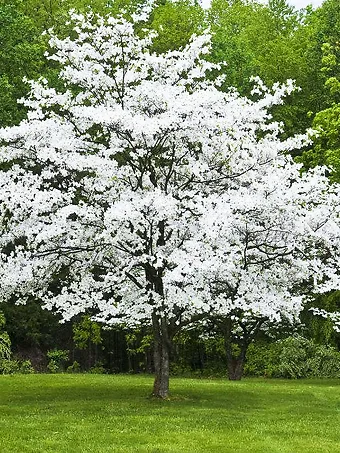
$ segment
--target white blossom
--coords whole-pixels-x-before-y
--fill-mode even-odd
[[[254,90],[259,100],[253,101],[240,96],[235,90],[225,93],[204,75],[215,66],[202,58],[210,49],[210,32],[192,38],[184,49],[157,55],[148,51],[155,33],[146,33],[142,39],[135,34],[133,24],[122,18],[106,18],[72,13],[75,38],[61,39],[51,34],[49,58],[61,63],[65,91],[59,92],[42,79],[31,83],[31,95],[23,102],[29,109],[28,118],[18,126],[0,130],[0,160],[5,164],[0,172],[0,247],[1,299],[28,294],[41,298],[49,309],[54,307],[67,319],[90,308],[96,318],[107,323],[151,324],[153,315],[176,327],[198,316],[229,317],[240,313],[243,321],[259,317],[277,323],[284,318],[294,322],[303,306],[303,295],[298,286],[303,282],[312,285],[315,292],[339,288],[338,266],[339,228],[338,186],[329,184],[322,168],[301,175],[301,169],[287,153],[309,141],[307,135],[281,140],[282,125],[272,121],[268,109],[273,105],[282,103],[284,96],[293,90],[293,82],[267,89],[258,78]]]

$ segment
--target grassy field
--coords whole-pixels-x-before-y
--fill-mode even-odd
[[[152,378],[147,376],[90,375],[30,375],[0,376],[0,453],[74,452],[155,453],[171,452],[175,453],[248,452],[268,453],[283,452],[291,453],[310,452],[316,453],[325,452],[333,453],[340,452],[340,381],[332,380],[295,381],[246,379],[240,382],[229,382],[225,380],[199,380],[174,378],[171,382],[172,396],[168,401],[160,401],[148,397],[152,384]]]

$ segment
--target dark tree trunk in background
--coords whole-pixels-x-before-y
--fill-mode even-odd
[[[244,339],[238,341],[236,349],[233,342],[232,327],[232,321],[229,317],[223,326],[224,340],[227,362],[227,368],[228,376],[229,380],[241,380],[243,373],[246,355],[249,343],[247,337],[243,338]]]
[[[248,347],[257,334],[259,330],[264,322],[264,319],[255,319],[251,322],[246,323],[238,323],[237,327],[242,329],[242,336],[235,337],[233,333],[233,322],[231,318],[227,318],[220,325],[223,332],[225,349],[226,352],[228,376],[229,380],[241,380],[244,369]]]
[[[169,329],[166,318],[161,318],[154,314],[153,317],[154,343],[154,359],[155,377],[153,389],[153,396],[164,399],[168,397],[169,393],[170,358],[171,340],[169,333]]]
[[[227,364],[228,376],[229,380],[241,380],[242,376],[243,376],[243,372],[245,361],[245,355],[246,351],[245,350],[244,354],[241,354],[237,357],[230,356],[228,357],[227,355]]]

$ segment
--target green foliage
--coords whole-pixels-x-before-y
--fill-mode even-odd
[[[38,349],[44,355],[47,350],[60,347],[68,342],[72,334],[69,323],[61,324],[58,322],[60,318],[52,312],[41,308],[39,301],[31,300],[25,304],[16,305],[13,300],[1,305],[1,309],[4,313],[6,317],[6,329],[12,341],[13,353],[21,352],[21,350]]]
[[[209,15],[209,20],[213,34],[212,58],[214,62],[226,61],[227,65],[224,71],[227,77],[223,89],[234,86],[243,94],[249,95],[252,85],[249,79],[253,75],[260,76],[267,86],[271,86],[275,81],[284,82],[288,79],[296,79],[296,85],[302,88],[302,91],[289,97],[282,106],[277,107],[273,112],[275,119],[279,121],[284,121],[286,130],[290,133],[300,132],[310,125],[310,120],[307,116],[307,112],[312,109],[313,104],[311,98],[312,92],[319,87],[315,82],[314,72],[312,75],[310,62],[306,57],[306,48],[309,44],[311,37],[311,32],[302,19],[301,14],[297,12],[284,0],[271,0],[268,6],[256,2],[220,0],[214,0]]]
[[[102,0],[16,0],[17,7],[22,13],[31,18],[35,19],[36,26],[42,31],[47,30],[52,27],[58,32],[64,30],[67,26],[68,14],[69,10],[74,9],[81,12],[84,12],[90,9],[98,13],[104,13],[108,11],[110,3],[113,2]]]
[[[105,374],[107,372],[105,368],[104,367],[102,362],[96,362],[94,366],[89,369],[89,373],[94,374]]]
[[[9,362],[11,358],[11,342],[9,336],[7,332],[3,331],[4,326],[5,328],[6,320],[2,312],[0,312],[0,372],[3,372],[5,366],[7,362]]]
[[[315,345],[310,341],[301,337],[291,337],[282,341],[282,344],[278,344],[281,351],[279,356],[280,362],[278,368],[283,377],[296,379],[306,377],[312,372],[308,359],[312,357],[315,352]]]
[[[101,330],[101,326],[97,323],[91,320],[90,316],[86,315],[83,315],[78,323],[73,323],[73,339],[75,344],[77,348],[82,349],[87,349],[90,343],[95,344],[93,345],[98,345],[102,343]]]
[[[42,33],[52,27],[61,36],[66,36],[70,34],[71,26],[68,22],[70,8],[85,13],[90,7],[94,12],[103,14],[107,13],[116,14],[123,8],[134,10],[140,2],[127,0],[110,1],[102,0],[1,0],[0,6],[0,127],[17,124],[26,116],[26,108],[16,101],[28,95],[29,85],[23,81],[23,77],[29,80],[44,77],[51,81],[54,86],[60,85],[56,63],[45,59],[44,54],[48,47],[48,35],[42,37]]]
[[[94,366],[98,359],[98,348],[102,343],[102,330],[100,324],[91,320],[91,317],[88,315],[83,315],[80,319],[80,321],[73,323],[73,340],[76,348],[77,348],[85,352],[81,355],[83,355],[87,363],[85,368],[89,370]],[[83,363],[83,360],[80,362]]]
[[[312,338],[315,343],[329,345],[340,349],[340,334],[334,330],[334,326],[331,320],[312,314],[310,310],[311,307],[321,308],[330,312],[335,312],[340,310],[340,291],[333,291],[328,293],[318,295],[314,295],[306,305],[304,310],[301,314],[301,320],[305,326],[305,336]]]
[[[226,75],[225,89],[231,86],[235,86],[242,93],[246,92],[250,89],[249,77],[257,73],[254,51],[247,45],[249,28],[256,19],[256,10],[254,4],[239,2],[230,2],[226,0],[214,0],[209,13],[209,20],[213,34],[213,41],[211,58],[215,62],[222,62],[226,61],[227,65],[224,71]]]
[[[329,107],[316,113],[313,122],[313,127],[317,132],[314,138],[314,145],[312,149],[304,153],[301,160],[307,168],[313,167],[317,165],[325,165],[329,167],[331,172],[330,176],[333,181],[340,182],[340,62],[340,47],[338,42],[333,46],[329,43],[323,44],[322,49],[323,54],[322,61],[323,66],[321,69],[326,79],[324,84],[326,92],[328,92],[328,101]]]
[[[24,107],[17,103],[17,100],[27,94],[28,87],[23,81],[23,77],[32,78],[36,78],[45,73],[45,61],[43,54],[46,46],[43,39],[41,39],[41,30],[36,25],[34,19],[27,16],[20,10],[20,6],[21,2],[14,0],[13,1],[3,0],[0,5],[0,41],[1,45],[0,50],[0,126],[5,126],[18,123],[25,115],[26,111]]]
[[[22,360],[10,359],[12,360],[8,360],[1,362],[0,363],[0,373],[5,374],[31,374],[35,373],[35,371],[32,365],[30,360]]]
[[[1,332],[0,335],[0,369],[4,366],[3,364],[11,359],[11,342],[7,332]]]
[[[280,362],[280,350],[275,343],[251,343],[248,348],[246,357],[246,361],[244,369],[244,375],[247,376],[279,377],[280,373],[278,369],[278,366]]]
[[[204,23],[204,11],[197,3],[193,3],[189,0],[180,0],[175,3],[167,2],[156,7],[153,13],[150,27],[154,30],[158,32],[158,36],[155,40],[152,50],[158,53],[167,52],[165,51],[178,49],[186,45],[193,34],[198,34],[202,31]]]
[[[340,51],[339,41],[340,31],[340,12],[338,0],[326,0],[315,12],[311,14],[307,23],[307,27],[310,31],[310,44],[306,50],[306,54],[314,71],[315,84],[312,85],[315,99],[314,105],[310,109],[310,117],[313,118],[312,127],[318,132],[313,141],[313,147],[302,155],[300,160],[307,169],[319,165],[328,165],[331,169],[331,179],[340,182],[340,142],[339,138],[340,128],[340,67],[339,63]]]
[[[12,124],[16,122],[16,114],[13,103],[14,95],[13,90],[14,92],[14,88],[9,81],[8,76],[2,75],[0,78],[0,106],[1,116],[0,121],[3,126]]]
[[[134,330],[134,331],[127,333],[125,337],[127,345],[127,349],[130,355],[134,355],[140,353],[144,353],[151,347],[152,341],[152,336],[148,334],[144,334],[138,329]]]
[[[20,360],[12,359],[11,345],[11,341],[8,333],[2,330],[6,324],[6,320],[4,314],[0,311],[0,374],[30,374],[35,372],[30,361],[28,360]]]
[[[340,353],[330,346],[320,345],[315,345],[313,342],[302,337],[290,337],[282,342],[282,348],[280,356],[280,360],[279,369],[282,377],[295,378],[318,377],[322,378],[329,377],[340,377]]]
[[[210,377],[215,376],[222,377],[226,376],[226,355],[224,342],[224,338],[219,335],[215,334],[213,335],[203,336],[199,339],[201,348],[203,349],[203,359],[202,368],[199,370],[196,369],[196,375],[199,371],[199,374],[203,377]]]
[[[79,373],[81,372],[81,368],[79,363],[76,361],[74,361],[72,365],[68,366],[66,370],[67,373]]]
[[[319,378],[340,378],[340,353],[334,348],[330,346],[318,345],[307,339],[300,336],[294,336],[276,342],[271,344],[253,344],[249,346],[245,371],[246,375],[273,377],[280,377],[294,379],[318,377]]]
[[[197,328],[179,332],[175,337],[173,342],[172,361],[171,359],[170,369],[172,376],[182,376],[221,377],[226,375],[226,357],[223,337],[214,333],[210,335],[202,334],[201,329]]]
[[[65,350],[60,350],[56,349],[47,352],[47,356],[49,360],[49,362],[47,366],[48,370],[52,373],[57,373],[65,371],[65,365],[66,363],[69,359],[69,351]]]
[[[153,342],[153,338],[148,329],[141,328],[125,332],[126,349],[128,357],[129,365],[129,372],[144,371],[151,372],[151,357]]]

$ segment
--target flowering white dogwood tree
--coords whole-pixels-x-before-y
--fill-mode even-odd
[[[210,320],[207,327],[211,327],[211,322],[224,336],[229,379],[241,379],[247,348],[260,329],[267,329],[273,326],[297,324],[304,305],[305,296],[314,291],[321,293],[339,287],[338,270],[338,257],[340,232],[338,219],[339,207],[338,186],[331,187],[321,168],[311,173],[299,175],[299,167],[294,164],[290,156],[267,154],[268,161],[253,172],[252,163],[245,157],[247,171],[228,181],[221,194],[211,195],[205,200],[205,208],[200,219],[201,228],[194,241],[185,244],[186,250],[177,252],[188,258],[185,264],[174,269],[178,283],[193,287],[201,299],[206,302]]]
[[[337,284],[333,268],[333,246],[339,237],[333,195],[328,195],[329,189],[326,178],[318,171],[300,178],[299,169],[285,152],[302,145],[303,136],[280,142],[280,126],[271,122],[267,109],[293,89],[291,84],[255,94],[257,102],[241,97],[235,92],[223,93],[205,74],[214,67],[202,58],[209,50],[209,33],[194,38],[184,50],[155,55],[148,51],[154,34],[144,31],[136,35],[133,24],[123,18],[74,15],[70,18],[75,24],[73,36],[62,40],[52,35],[50,58],[60,63],[64,90],[58,92],[43,80],[31,83],[31,96],[23,102],[29,107],[28,118],[18,126],[1,130],[0,173],[0,266],[1,278],[0,299],[29,294],[41,299],[47,308],[55,308],[67,319],[88,309],[98,319],[108,324],[121,323],[132,326],[143,323],[152,327],[154,340],[155,396],[167,397],[169,387],[169,355],[173,336],[184,326],[209,316],[229,321],[237,317],[248,325],[264,319],[279,321],[282,317],[293,318],[301,309],[301,299],[291,297],[296,282],[315,280],[314,284],[332,278],[332,286]]]

